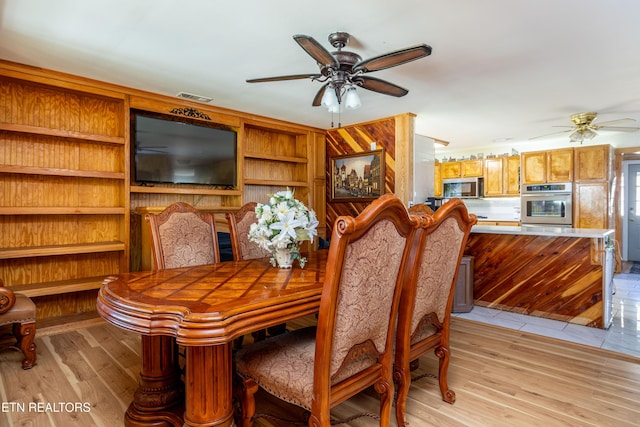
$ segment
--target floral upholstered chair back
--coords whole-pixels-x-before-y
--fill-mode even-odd
[[[319,396],[319,390],[326,390],[353,376],[375,378],[368,384],[375,384],[388,391],[392,390],[393,339],[395,332],[395,321],[410,242],[416,226],[409,216],[399,199],[392,195],[385,195],[374,202],[357,217],[339,217],[334,225],[320,310],[316,338],[314,395]],[[320,406],[322,402],[314,401],[314,405]]]
[[[449,359],[449,325],[454,289],[462,256],[472,227],[477,221],[475,215],[469,215],[466,207],[460,199],[451,199],[431,215],[423,215],[426,226],[418,231],[414,244],[411,261],[415,267],[412,279],[405,283],[399,310],[396,359],[395,368],[397,372],[395,377],[399,379],[396,409],[399,426],[405,425],[403,414],[406,396],[410,382],[409,363],[416,360],[428,350],[435,349],[436,356],[440,359],[439,381],[443,399],[452,404],[456,395],[446,386],[446,378]]]
[[[227,212],[226,217],[229,227],[233,256],[234,260],[241,260],[263,258],[272,256],[271,252],[264,249],[254,242],[250,241],[248,236],[251,224],[258,222],[255,210],[257,202],[250,202],[243,205],[236,213]]]
[[[154,264],[157,270],[215,263],[220,261],[214,218],[212,214],[202,212],[183,202],[175,202],[159,214],[146,214],[145,218],[150,224],[152,240],[152,249]]]
[[[393,354],[396,316],[403,280],[408,276],[407,261],[412,240],[419,222],[418,217],[410,217],[400,200],[391,193],[374,200],[358,217],[342,216],[335,221],[329,249],[317,323],[317,327],[302,328],[244,347],[236,353],[236,369],[241,379],[241,399],[242,415],[238,424],[242,427],[251,427],[256,410],[255,395],[259,388],[285,401],[310,411],[308,426],[331,426],[330,408],[373,386],[380,395],[380,426],[389,426],[393,394]]]

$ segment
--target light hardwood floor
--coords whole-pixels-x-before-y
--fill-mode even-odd
[[[456,318],[452,322],[452,358],[449,373],[449,385],[458,394],[454,406],[442,402],[435,378],[425,377],[412,384],[407,405],[408,419],[412,426],[637,426],[640,419],[640,359],[604,350]],[[123,415],[136,388],[140,359],[139,337],[98,320],[86,321],[80,329],[42,330],[36,340],[38,347],[38,365],[27,372],[20,369],[20,354],[16,352],[0,352],[0,426],[42,426],[46,427],[95,426],[113,427],[122,425]],[[344,419],[363,412],[378,413],[377,396],[372,391],[352,399],[333,409],[334,418]],[[299,411],[261,395],[258,412],[272,412],[288,418],[299,415]],[[437,362],[431,354],[421,358],[421,364],[415,375],[435,373]],[[368,417],[361,417],[342,425],[351,426],[374,426],[378,421]],[[278,422],[264,417],[256,422],[255,426],[292,426],[290,422]]]

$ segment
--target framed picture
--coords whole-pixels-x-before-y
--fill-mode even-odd
[[[385,162],[384,149],[380,149],[371,151],[330,157],[331,173],[331,202],[338,202],[369,201],[374,200],[384,194],[385,184]]]

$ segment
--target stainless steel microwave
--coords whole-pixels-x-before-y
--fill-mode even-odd
[[[476,198],[484,196],[484,182],[483,178],[451,178],[449,179],[443,179],[443,198]]]

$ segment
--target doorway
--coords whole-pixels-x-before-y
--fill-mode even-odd
[[[628,164],[628,172],[625,181],[625,199],[627,200],[624,213],[626,217],[627,233],[626,237],[627,247],[627,261],[640,261],[640,164]]]

